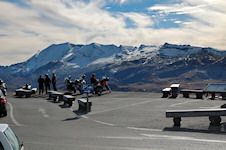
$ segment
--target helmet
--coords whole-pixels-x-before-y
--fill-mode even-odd
[[[79,78],[78,80],[77,78],[74,83],[77,84],[80,82]]]

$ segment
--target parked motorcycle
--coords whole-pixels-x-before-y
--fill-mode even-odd
[[[1,88],[0,93],[0,117],[8,116],[7,115],[7,110],[6,105],[7,101],[5,96],[6,96],[7,93],[6,88],[7,90],[5,82],[2,80],[0,82],[0,90]]]
[[[70,80],[71,78],[71,76],[67,77],[69,78],[65,78],[65,82],[67,89],[69,92],[73,92],[76,93],[76,88],[74,87],[74,83]]]
[[[106,90],[104,89],[105,87],[107,91],[108,90],[110,93],[111,91],[111,90],[108,84],[109,78],[110,77],[103,77],[101,81],[101,84],[104,92]]]
[[[98,94],[96,95],[101,96],[102,95],[103,87],[98,78],[97,81],[96,85],[94,85],[94,90],[95,94]]]
[[[98,78],[97,81],[97,82],[98,83],[94,84],[94,90],[95,94],[98,94],[96,95],[101,96],[103,91],[107,90],[111,92],[111,90],[107,83],[109,80],[109,78],[107,77],[103,77],[101,81],[100,82]]]
[[[2,92],[5,97],[7,94],[7,88],[6,83],[2,80],[0,80],[0,89]]]
[[[81,83],[79,79],[76,79],[74,83],[76,90],[78,90],[82,95],[82,90]]]
[[[7,116],[7,110],[6,106],[7,102],[6,98],[1,90],[0,91],[0,117],[4,117]]]

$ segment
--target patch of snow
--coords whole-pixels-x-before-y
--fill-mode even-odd
[[[67,44],[69,43],[63,43],[65,44],[53,45],[52,45],[44,50],[38,53],[32,57],[27,61],[27,63],[26,67],[30,69],[29,70],[37,69],[37,68],[42,66],[42,65],[47,63],[51,61],[58,60],[62,60],[62,59],[65,55],[66,54],[67,54],[70,49],[69,45]]]
[[[118,72],[118,70],[116,69],[111,69],[110,72],[113,73],[113,74]]]
[[[199,47],[192,47],[189,45],[179,45],[167,44],[168,43],[164,44],[159,50],[159,53],[164,56],[169,58],[178,57],[184,57],[190,54],[192,54],[200,52],[203,49]]]
[[[63,61],[67,62],[74,58],[75,54],[73,53],[69,53],[65,55],[62,59]]]
[[[112,56],[111,57],[103,58],[98,59],[92,62],[91,65],[98,65],[96,64],[100,65],[111,64],[115,62],[115,59],[114,58],[116,57]]]

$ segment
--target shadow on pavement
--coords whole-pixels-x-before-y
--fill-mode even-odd
[[[73,118],[68,118],[62,121],[72,121],[80,119],[81,117],[78,116]]]
[[[222,135],[226,134],[226,122],[223,123],[219,126],[209,126],[209,128],[207,129],[193,129],[189,128],[177,127],[166,127],[162,130],[165,131],[170,131],[185,132],[196,132],[201,133],[216,134],[224,134]]]

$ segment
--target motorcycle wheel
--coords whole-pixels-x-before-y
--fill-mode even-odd
[[[101,96],[102,93],[100,89],[99,88],[97,92],[98,96]]]

